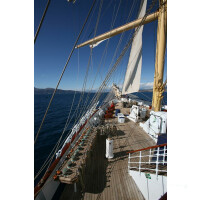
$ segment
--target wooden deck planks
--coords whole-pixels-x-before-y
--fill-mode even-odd
[[[128,155],[126,152],[150,146],[155,145],[155,143],[143,130],[139,125],[127,119],[125,123],[121,124],[117,123],[117,117],[107,121],[107,123],[114,124],[117,126],[117,132],[116,136],[113,136],[114,146],[114,158],[108,161],[105,157],[105,138],[101,138],[96,145],[91,162],[90,166],[86,171],[86,189],[84,195],[82,199],[88,200],[120,200],[124,199],[131,200],[143,200],[144,198],[132,178],[128,173]],[[121,111],[127,114],[130,109],[121,109]],[[63,199],[80,199],[82,198],[77,198],[77,195],[72,198],[60,198]],[[68,189],[63,192],[74,192]],[[102,135],[98,137],[103,137]],[[66,196],[69,197],[69,195]]]

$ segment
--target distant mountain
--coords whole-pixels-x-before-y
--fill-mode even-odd
[[[53,94],[54,88],[47,88],[43,89],[37,88],[34,87],[34,94]],[[67,90],[57,89],[56,94],[72,94],[76,91],[72,90]],[[153,92],[153,89],[140,89],[139,92]],[[87,90],[84,92],[88,93],[86,92],[96,93],[97,91],[98,90],[93,90],[87,91]],[[110,91],[110,89],[107,89],[104,91],[105,93]],[[167,92],[167,86],[165,89],[165,92]],[[81,93],[81,91],[77,91],[77,93]]]
[[[153,92],[153,89],[140,89],[139,92]]]
[[[142,88],[138,91],[141,92],[153,92],[153,88]],[[165,89],[164,91],[167,92],[167,86],[166,84]]]
[[[55,89],[53,88],[47,88],[43,89],[37,88],[34,87],[34,94],[53,94],[53,93]],[[72,94],[76,91],[73,90],[67,90],[57,89],[56,94]],[[80,91],[78,91],[76,92],[80,93]]]

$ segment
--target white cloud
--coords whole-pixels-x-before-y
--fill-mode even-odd
[[[153,82],[150,82],[146,83],[140,83],[140,89],[152,89],[153,87]]]

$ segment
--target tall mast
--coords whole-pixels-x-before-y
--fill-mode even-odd
[[[165,84],[163,84],[164,63],[165,59],[166,42],[167,30],[167,0],[159,0],[160,8],[159,6],[159,11],[154,12],[154,13],[148,15],[144,21],[142,21],[142,18],[129,23],[117,28],[105,33],[98,36],[83,43],[76,46],[76,48],[79,48],[88,45],[94,44],[101,41],[109,38],[126,31],[137,27],[140,25],[143,25],[151,22],[158,19],[157,37],[156,56],[155,66],[154,81],[153,91],[152,106],[154,111],[160,111],[161,106],[161,102],[163,98],[162,94],[163,95]]]
[[[167,28],[167,1],[165,0],[159,0],[160,5],[158,17],[157,39],[156,56],[155,66],[154,83],[153,91],[152,106],[154,111],[160,111],[161,106],[161,102],[163,98],[164,87],[163,80],[164,67],[165,57],[166,44]]]

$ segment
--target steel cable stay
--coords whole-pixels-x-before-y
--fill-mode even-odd
[[[125,78],[123,77],[119,79],[119,75],[124,74],[123,72],[122,74],[123,69],[122,67],[121,72],[121,73],[118,72],[118,80],[117,78],[118,82],[117,84],[119,85],[119,82],[123,81],[121,80]],[[115,72],[113,77],[113,82],[116,82],[114,80],[116,79],[117,73],[117,72],[119,69],[118,67],[116,71],[116,72]],[[133,30],[129,35],[128,40],[127,38],[127,43],[129,39],[133,33]],[[125,32],[123,32],[122,35],[123,36]],[[121,38],[120,37],[120,39],[121,39]],[[116,51],[116,53],[117,53],[117,52]]]
[[[122,34],[119,41],[113,57],[110,65],[109,68],[110,70],[110,66],[111,68],[113,61],[114,63],[114,57],[115,59],[118,50],[122,41],[122,39],[124,35],[124,33],[122,33]],[[126,21],[128,22],[136,5],[134,2],[133,3],[130,10],[128,17]],[[112,24],[112,28],[114,25],[114,21],[115,23],[117,14],[115,16],[115,18]],[[121,1],[120,1],[117,11],[117,12],[118,13]],[[105,62],[103,67],[104,69],[105,66]],[[111,39],[109,37],[108,41]],[[108,42],[106,43],[108,44]]]
[[[146,97],[146,98],[149,99],[150,101],[152,101],[152,98],[151,98],[144,94],[143,92],[140,92],[140,91],[138,93],[141,94]],[[165,87],[166,83],[164,83],[164,87]],[[164,100],[163,100],[163,103],[165,104]],[[155,56],[155,52],[154,52],[154,56]],[[154,44],[154,46],[156,45]],[[154,60],[155,63],[155,60]],[[155,49],[155,47],[154,48]],[[154,31],[155,32],[155,31]],[[154,34],[155,34],[155,33]],[[165,81],[166,82],[166,81]],[[148,100],[147,100],[148,101]]]
[[[120,2],[117,9],[115,16],[115,17],[112,21],[110,30],[111,28],[111,31],[113,27],[116,20],[117,14],[118,14],[121,2],[121,0],[120,1]],[[116,55],[116,53],[121,43],[123,36],[123,32],[118,43],[117,48],[115,51],[115,53],[112,59],[112,61],[109,67],[110,68],[112,64],[113,60],[114,62],[114,58]],[[133,10],[133,6],[135,6],[134,1],[132,5],[127,19],[126,21],[127,23],[130,18],[130,16],[131,16],[134,9]],[[110,40],[110,39],[109,37],[106,45],[106,50],[105,48],[104,53],[106,52],[106,56],[107,54],[107,46]],[[97,77],[98,72],[99,74],[100,67],[99,68],[99,69],[96,74]],[[96,80],[96,77],[95,78],[95,79],[93,83],[93,86]],[[101,65],[102,59],[99,65],[99,66],[101,66]],[[103,68],[104,70],[105,64],[104,62]],[[113,12],[113,17],[114,15],[114,10]]]
[[[115,55],[113,55],[115,56],[119,47],[120,42],[119,44],[118,42],[118,46],[115,52]],[[113,59],[111,63],[113,62],[114,58],[113,56],[113,58]],[[122,39],[121,37],[120,39]],[[110,66],[111,66],[111,65],[110,64]],[[110,67],[109,66],[109,68],[110,68]]]
[[[34,180],[38,177],[45,168],[49,162],[50,160],[49,159],[51,155],[56,147],[57,143],[56,144],[52,150],[49,154],[45,161],[37,173],[34,177]]]
[[[133,38],[131,38],[127,45],[126,45],[121,54],[117,60],[115,64],[107,75],[101,86],[100,86],[98,91],[97,94],[97,95],[93,101],[94,102],[95,102],[99,99],[100,95],[98,94],[102,94],[99,92],[103,92],[102,91],[106,86],[106,85],[108,82],[112,73],[114,72],[112,71],[115,71],[119,63],[126,52],[128,48],[130,45],[130,41],[132,41]],[[139,26],[137,30],[139,30],[140,26]],[[143,19],[145,19],[145,16],[148,14],[146,14]],[[134,33],[133,37],[136,35]],[[149,10],[151,10],[150,8]],[[137,32],[136,30],[135,32]]]
[[[78,106],[77,106],[73,116],[72,119],[76,113],[76,116],[74,117],[77,117],[77,114],[79,107],[80,106],[82,101],[84,97],[85,89],[87,81],[88,74],[90,65],[91,59],[92,54],[90,52],[90,54],[87,67],[86,73],[83,84],[81,95],[79,99]],[[81,106],[80,109],[81,111]]]
[[[94,102],[99,99],[99,96],[100,94],[107,85],[106,83],[107,83],[111,75],[115,70],[118,65],[119,62],[125,53],[127,51],[125,51],[129,45],[126,45],[126,46],[123,50],[120,56],[117,60],[113,67],[111,69],[108,73],[102,84],[99,89],[98,92],[97,96],[94,100]]]
[[[124,80],[125,76],[125,73],[126,72],[122,73],[123,70],[126,71],[125,68],[122,67],[121,72],[120,74],[118,72],[118,78],[119,82],[118,80],[118,86],[120,82]],[[129,39],[133,33],[133,31],[132,31],[127,38],[128,38],[126,42],[128,42]],[[124,76],[120,78],[119,79],[119,75],[122,74],[124,74]],[[124,33],[123,31],[122,36]],[[127,19],[127,21],[128,21],[128,20]],[[118,70],[118,69],[117,68],[117,70]]]
[[[93,18],[93,16],[97,7],[98,3],[96,3],[94,9],[93,8],[93,13],[91,15],[89,22],[87,24],[84,32],[83,35],[80,40],[82,42],[86,39],[84,39],[86,36],[87,31],[88,33],[88,29],[90,25]],[[90,34],[88,37],[89,39]]]
[[[97,20],[95,27],[94,38],[96,35],[96,34],[99,23],[101,13],[103,2],[103,0],[101,0],[100,3],[98,15]],[[91,61],[92,59],[92,50],[93,50],[91,47],[90,53],[91,57]],[[82,113],[83,112],[84,106],[85,105],[84,103],[82,110],[79,112]],[[86,97],[86,101],[87,103],[87,98],[89,97]],[[87,82],[87,79],[86,80]],[[86,88],[86,85],[85,86]]]
[[[104,85],[105,85],[104,88],[106,86],[106,82]],[[98,98],[97,97],[97,99],[98,99]]]
[[[71,126],[74,127],[75,125],[75,123],[76,125],[79,120],[81,118],[77,116],[78,113],[77,114],[78,110],[78,109],[80,105],[80,104],[84,97],[84,92],[83,94],[79,101],[79,104],[76,109],[72,117],[71,118],[71,119],[68,124],[67,127],[69,125],[75,114],[76,114],[76,119],[73,125]],[[64,142],[67,138],[68,137],[67,135],[63,142],[64,144]],[[82,108],[80,106],[80,111],[82,109],[83,111],[83,105]],[[82,113],[82,111],[78,112],[80,113]],[[84,89],[85,91],[85,88]],[[80,114],[79,115],[80,117]]]
[[[67,128],[71,121],[71,120],[74,116],[74,114],[70,120],[69,122],[69,117],[70,115],[69,113],[68,118],[65,125],[64,129],[60,137],[55,145],[53,149],[55,149],[54,153],[51,157],[49,161],[47,162],[47,160],[45,161],[46,163],[42,164],[45,166],[43,167],[43,165],[41,168],[38,173],[43,171],[47,164],[48,162],[49,164],[49,166],[48,165],[46,172],[45,171],[45,175],[47,171],[55,155],[58,150],[59,145],[62,138]],[[70,113],[72,113],[71,112],[73,105],[75,97],[76,91],[75,91],[73,99],[73,101],[72,105],[70,109]],[[48,159],[51,154],[52,154],[53,150],[52,150],[48,157]],[[79,61],[78,63],[78,72],[79,70]],[[78,104],[77,109],[79,106]],[[36,175],[38,176],[40,174]],[[36,176],[35,179],[37,178]],[[74,113],[75,115],[75,112]]]
[[[94,0],[92,5],[89,11],[84,23],[80,32],[72,49],[70,54],[64,67],[60,77],[58,81],[57,85],[53,93],[47,108],[41,123],[38,131],[35,138],[34,145],[36,142],[38,137],[43,124],[49,109],[52,101],[59,85],[65,71],[65,70],[67,67],[73,53],[77,43],[78,43],[78,41],[82,33],[87,22],[93,8],[95,4],[96,0]]]
[[[68,115],[68,117],[67,121],[65,125],[65,126],[64,130],[65,132],[68,127],[69,122],[68,124],[70,116],[70,115],[73,107],[76,94],[77,90],[76,90],[74,94],[73,101],[70,111]],[[79,74],[79,70],[80,66],[79,59],[79,48],[78,51],[78,71],[77,80],[78,82]]]
[[[120,40],[119,41],[116,49],[113,57],[110,65],[109,68],[110,69],[113,64],[114,61],[116,56],[117,56],[118,51],[123,39],[125,32],[122,32],[121,37],[120,35]],[[133,12],[133,9],[134,11],[136,4],[134,0],[130,10],[129,14],[125,23],[127,23],[129,20]]]
[[[97,94],[98,96],[100,92],[100,95],[103,91],[103,87],[99,92],[97,92],[95,97],[94,96],[92,100],[91,101],[91,103],[94,99],[95,98],[96,98]],[[121,41],[121,39],[118,44],[118,47],[119,45]],[[114,55],[115,57],[116,52],[116,50]],[[97,98],[97,101],[95,102],[97,102],[99,98]],[[104,89],[106,86],[105,84],[105,86]],[[93,104],[92,102],[91,104]],[[118,48],[117,47],[117,49],[118,49]],[[114,58],[113,57],[113,59],[114,59]],[[111,66],[111,65],[110,64],[110,66]],[[110,67],[109,66],[109,68],[110,68]]]
[[[34,37],[34,44],[35,44],[37,37],[39,33],[41,27],[44,19],[46,15],[46,13],[48,9],[50,2],[50,0],[48,0],[48,1],[43,14],[38,27]]]
[[[65,136],[67,137],[63,140],[62,145],[61,144],[59,148],[63,145],[65,140],[66,140],[68,136]],[[77,119],[74,123],[74,125],[72,127],[76,124],[78,120]],[[85,109],[84,110],[82,113],[83,113],[82,116],[83,116]],[[89,90],[91,91],[93,87]],[[80,117],[76,118],[79,119],[80,119]],[[72,119],[74,117],[70,118]],[[70,122],[69,123],[72,121],[70,120]],[[94,85],[94,84],[93,83],[93,85]],[[76,110],[77,112],[77,109]],[[68,124],[68,125],[69,125],[69,124]]]
[[[86,99],[86,100],[83,107],[82,112],[80,112],[80,114],[78,118],[79,118],[83,117],[86,110],[88,100],[89,100],[90,93],[92,90],[98,74],[100,69],[101,64],[106,51],[107,51],[108,46],[109,42],[109,38],[104,49],[104,51],[100,61],[100,64],[98,66],[94,81],[93,82],[93,83],[89,91],[88,92]],[[110,28],[111,30],[114,25],[114,23],[116,19],[116,16],[114,22],[113,19],[114,15],[115,7],[114,9],[112,19],[111,28]],[[100,17],[100,13],[97,20],[97,23],[99,23]],[[96,25],[94,37],[96,36],[96,33],[97,27]],[[118,9],[119,11],[119,6]],[[81,115],[82,113],[82,117]],[[118,14],[118,11],[117,12]]]
[[[137,92],[140,94],[141,94],[147,98],[151,101],[152,101],[152,98],[149,97],[142,92]]]
[[[60,142],[60,140],[58,140],[51,152],[44,163],[43,164],[43,165],[37,174],[34,179],[36,179],[39,175],[44,169],[50,161],[51,160],[48,160],[50,156],[53,152],[54,149],[56,148],[55,152],[57,152],[57,150],[56,146],[57,148]],[[76,91],[75,91],[72,104],[70,110],[70,114],[69,112],[68,118],[65,125],[63,132],[65,132],[67,128],[66,125],[66,123],[67,125],[69,121],[69,117],[72,110],[75,97],[76,93]],[[55,154],[53,154],[51,158],[55,156]]]
[[[94,0],[89,12],[84,23],[80,32],[76,41],[72,50],[65,66],[62,73],[57,85],[56,89],[55,89],[50,101],[42,122],[39,129],[35,139],[35,140],[34,144],[35,143],[39,135],[41,127],[42,127],[43,123],[47,113],[52,101],[59,84],[63,74],[64,74],[64,72],[69,61],[73,52],[82,32],[93,8],[95,4],[96,0]],[[47,158],[40,169],[37,174],[34,178],[34,181],[44,169],[49,162],[49,167],[50,165],[52,160],[57,150],[59,144],[66,129],[65,129],[61,135],[58,141]],[[49,161],[48,160],[50,156],[54,150],[55,149],[56,147],[56,149],[54,153]],[[73,106],[73,102],[70,110],[70,112]],[[74,93],[74,97],[73,99],[75,98],[75,94]],[[47,171],[47,170],[46,170],[45,175]],[[46,168],[48,169],[50,167]],[[79,69],[78,70],[79,72]],[[76,94],[76,91],[75,92]],[[68,118],[69,120],[69,117]]]
[[[105,83],[105,85],[106,85],[106,84]]]
[[[123,81],[125,77],[125,73],[124,73],[120,73],[120,74],[124,74],[124,78],[123,76],[118,82],[118,86],[119,85],[123,78]],[[133,30],[129,35],[127,41],[127,43],[129,39],[133,33]],[[135,8],[137,3],[134,4],[134,9],[132,4],[132,6],[131,10],[133,8],[134,11]],[[130,13],[129,12],[129,16],[126,23],[129,21],[130,17]],[[121,72],[123,71],[123,67],[121,70]],[[118,73],[118,77],[119,77],[119,73]],[[124,33],[123,31],[122,36]],[[137,16],[139,14],[138,12]],[[113,79],[114,79],[114,78],[113,77]],[[133,11],[132,11],[132,12],[133,12]],[[118,78],[118,79],[119,79],[119,78]]]
[[[68,113],[68,118],[67,118],[63,132],[65,132],[68,127],[69,123],[69,121],[71,113],[74,103],[77,90],[76,89],[74,94],[72,103],[69,114]],[[78,82],[79,74],[79,48],[78,50],[78,71],[77,80]]]
[[[84,86],[83,89],[81,90],[83,90],[81,94],[81,97],[79,98],[79,102],[77,107],[76,107],[75,111],[72,116],[70,120],[68,122],[65,128],[66,131],[66,129],[70,123],[71,121],[77,113],[80,105],[81,100],[82,101],[84,94]],[[73,128],[76,123],[76,120],[72,126]],[[63,139],[63,144],[64,142],[68,136],[68,134],[64,140]]]
[[[69,120],[69,116],[71,115],[68,115],[68,119],[66,123],[63,131],[58,141],[55,145],[52,151],[51,152],[43,165],[35,177],[35,180],[44,169],[47,165],[49,163],[48,167],[47,168],[45,173],[43,174],[45,175],[49,168],[55,155],[59,148],[59,145],[63,136],[63,135],[65,132],[67,128],[67,127],[71,121],[70,119],[70,122],[68,122]],[[53,151],[55,149],[54,153],[51,157],[50,159],[49,158]],[[74,93],[74,97],[73,100],[74,102],[75,95]],[[70,110],[71,112],[72,107],[72,105]],[[63,142],[64,144],[65,139]],[[74,117],[70,118],[72,119]],[[48,161],[47,161],[48,159],[50,160]],[[76,91],[75,92],[76,94]]]
[[[150,12],[154,6],[156,1],[157,0],[154,0],[144,16],[140,24],[136,29],[133,35],[127,44],[124,48],[122,52],[115,63],[110,71],[107,75],[101,86],[99,88],[97,97],[93,100],[91,104],[92,104],[98,100],[99,98],[99,94],[103,89],[105,84],[106,87],[106,83],[113,71],[115,71],[115,70],[117,67],[122,58],[125,54],[128,51],[126,50],[130,47],[130,43],[131,44],[133,39],[139,30],[142,25],[143,21],[145,20],[147,16]]]
[[[99,64],[97,70],[95,77],[95,78],[92,85],[90,89],[90,93],[91,92],[94,86],[94,84],[96,80],[97,76],[100,72],[99,73],[101,64],[103,61],[104,56],[106,56],[107,52],[108,45],[110,40],[110,37],[107,41],[106,45],[104,49],[104,51]],[[87,102],[85,104],[87,107]],[[89,92],[88,95],[89,97]],[[87,100],[88,102],[88,97]]]
[[[90,88],[94,88],[93,87],[95,81],[94,80],[92,87]],[[107,48],[103,51],[106,52],[104,51],[108,49]],[[108,45],[109,40],[107,43]],[[95,79],[96,81],[96,76]],[[107,47],[107,45],[105,46]],[[120,0],[120,2],[121,2],[121,1]],[[114,23],[113,24],[114,26]],[[104,54],[103,53],[103,55],[104,55]],[[103,57],[103,56],[102,55],[102,57]]]
[[[105,85],[106,85],[106,84],[105,83]]]
[[[66,124],[68,124],[69,118],[73,105],[75,97],[76,91],[75,91],[73,99],[73,102],[70,109],[70,114],[69,112],[68,118],[65,125],[63,132],[63,134],[62,133],[59,139],[52,150],[47,158],[40,169],[37,174],[34,178],[34,180],[37,178],[47,165],[49,162],[49,167],[50,165],[50,164],[55,155],[55,154],[56,153],[59,146],[61,140],[64,133],[66,130]],[[53,152],[54,151],[54,153],[52,156],[50,155],[52,154]],[[56,149],[55,152],[54,150],[55,149]],[[50,159],[50,156],[52,157]]]
[[[120,2],[117,9],[117,12],[116,12],[114,20],[112,20],[113,22],[111,24],[111,29],[110,27],[111,31],[113,27],[116,20],[117,14],[118,13],[121,2],[121,0],[120,1]],[[130,10],[129,15],[127,21],[129,20],[130,16],[131,12],[132,13]],[[104,52],[104,54],[105,52],[107,56],[107,47]],[[110,38],[108,38],[107,42],[106,46],[110,40]],[[115,55],[114,57],[113,55],[112,61],[113,63],[114,59]],[[103,68],[104,70],[105,64],[104,62],[102,70]],[[101,65],[102,59],[99,65],[100,67]],[[131,11],[132,9],[134,4],[132,4],[132,6]],[[117,47],[121,44],[118,42],[118,46]],[[111,63],[110,65],[109,69],[111,67]],[[113,14],[114,16],[114,11]],[[98,72],[97,73],[98,75]],[[101,78],[102,80],[102,77]]]
[[[80,98],[79,104],[80,104],[84,97],[84,95],[86,87],[88,75],[90,65],[92,58],[92,47],[90,51],[90,56],[89,58],[87,70],[86,75],[85,77],[82,91],[83,91],[81,95],[81,100]],[[95,28],[95,32],[94,35],[96,35],[97,28],[99,23],[100,16],[103,2],[103,0],[101,0],[99,10],[96,24]],[[79,117],[80,115],[83,111],[84,106],[83,105],[81,109],[80,107]],[[78,113],[76,115],[76,119],[77,119],[74,124],[73,126],[78,122],[79,118],[77,115]]]
[[[64,141],[63,140],[63,144],[64,142],[65,141],[68,136],[67,135]],[[76,124],[78,120],[77,120],[72,127]],[[60,148],[62,146],[61,144]]]
[[[83,107],[82,111],[83,109],[82,115],[83,117],[83,115],[86,110],[87,105],[89,100],[90,94],[91,96],[90,92],[92,92],[94,85],[95,82],[100,69],[100,65],[99,64],[97,71],[93,82],[92,85],[89,90],[84,104]],[[104,54],[101,59],[100,64],[102,62]],[[106,45],[105,50],[107,49],[108,45]]]
[[[152,98],[150,97],[149,97],[142,92],[137,92],[140,94],[141,94],[147,98],[152,102]],[[164,104],[165,104],[164,100],[162,100]]]
[[[68,126],[71,121],[69,122],[69,116],[71,115],[69,114],[63,131],[58,141],[51,152],[41,168],[35,177],[35,179],[37,178],[39,174],[43,171],[47,164],[49,163],[49,167],[48,165],[46,172],[45,171],[45,175],[47,171],[50,166],[51,163],[57,151],[61,140],[63,135],[65,132]],[[92,55],[91,53],[89,58],[87,70],[85,78],[83,85],[82,93],[80,99],[79,98],[79,103],[77,107],[78,108],[79,108],[79,105],[83,98],[85,90],[85,88],[87,80],[88,73],[91,59],[91,55]],[[71,112],[73,105],[76,93],[76,90],[73,98],[73,100],[72,105],[70,109],[70,114]],[[55,149],[54,154],[53,154],[48,162],[47,161],[52,153],[54,149]],[[79,64],[79,59],[78,61],[78,66]],[[100,1],[103,2],[103,0]],[[75,113],[76,112],[75,110],[74,115]],[[74,117],[70,118],[72,119]],[[56,147],[56,149],[54,148]],[[101,4],[102,6],[102,3]],[[97,26],[96,27],[97,29]],[[78,56],[79,58],[79,55]],[[79,72],[79,69],[78,70]],[[76,109],[77,110],[79,109]]]
[[[79,101],[78,106],[77,106],[75,111],[74,114],[76,113],[76,117],[77,115],[77,114],[80,104],[84,97],[85,89],[87,81],[88,74],[91,60],[92,52],[90,52],[90,54],[87,67],[86,73],[83,84],[81,95],[79,99]]]
[[[147,11],[146,16],[149,11],[150,13],[150,9],[153,9],[151,8]]]

